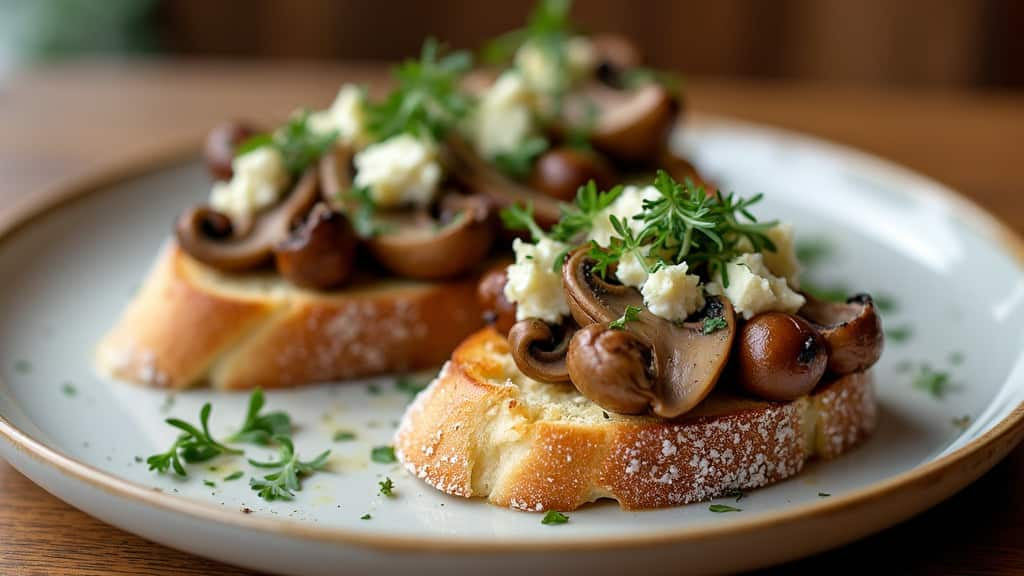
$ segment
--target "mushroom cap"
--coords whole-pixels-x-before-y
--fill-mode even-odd
[[[217,180],[229,180],[233,174],[233,162],[237,146],[262,131],[253,124],[241,121],[232,121],[222,123],[216,126],[208,133],[204,145],[204,156],[208,170],[212,177]]]
[[[345,214],[330,209],[323,202],[315,206],[306,219],[288,238],[277,245],[273,251],[278,272],[294,284],[311,289],[328,289],[338,287],[348,280],[352,273],[358,240]]]
[[[807,301],[797,313],[815,325],[826,341],[829,352],[828,371],[836,375],[843,375],[866,370],[876,363],[884,350],[884,334],[880,316],[870,295],[866,294],[859,294],[849,298],[844,304],[822,301],[805,294]]]
[[[696,406],[713,388],[727,364],[736,328],[735,314],[728,298],[708,297],[705,307],[688,322],[675,323],[651,314],[643,305],[642,295],[635,288],[607,282],[590,272],[592,263],[585,249],[578,249],[569,256],[563,266],[563,276],[570,313],[582,328],[595,323],[606,324],[621,317],[629,306],[641,307],[637,319],[628,323],[625,327],[649,347],[651,362],[649,371],[656,384],[655,398],[651,403],[651,410],[657,415],[669,418],[679,416]],[[703,328],[705,319],[718,316],[726,321],[726,327],[705,334]]]
[[[540,156],[535,163],[529,179],[531,187],[547,195],[568,203],[575,199],[578,189],[592,180],[603,190],[611,187],[615,181],[612,170],[606,161],[593,152],[569,147],[562,147],[549,150]]]
[[[509,332],[508,337],[512,357],[520,371],[527,376],[536,380],[546,382],[566,382],[570,379],[566,361],[568,348],[575,332],[575,325],[570,322],[562,326],[552,326],[539,319],[529,318],[515,323]]]
[[[448,195],[442,202],[442,209],[452,214],[449,221],[439,226],[439,222],[424,211],[409,213],[379,214],[374,219],[383,224],[383,230],[366,241],[369,250],[381,265],[399,275],[413,279],[434,280],[454,277],[466,272],[481,262],[488,254],[494,239],[494,227],[491,220],[490,203],[481,196]]]
[[[508,261],[502,261],[488,269],[483,275],[477,287],[477,296],[480,307],[484,312],[484,318],[487,323],[492,325],[500,334],[507,335],[511,328],[516,322],[516,315],[517,305],[506,298],[504,294],[504,288],[507,282],[507,273]]]
[[[828,356],[824,339],[809,322],[796,316],[779,312],[769,312],[755,316],[746,322],[740,330],[737,354],[738,379],[745,390],[760,397],[776,401],[789,401],[809,393],[820,380],[825,371]]]
[[[286,199],[264,212],[254,216],[252,224],[243,231],[241,227],[229,227],[231,234],[226,236],[224,222],[227,217],[206,206],[197,206],[183,213],[177,221],[175,230],[178,243],[190,256],[203,263],[223,271],[234,272],[247,270],[263,266],[271,260],[274,247],[289,236],[293,224],[306,214],[318,199],[318,179],[315,171],[311,169],[305,172]]]
[[[570,379],[581,394],[608,410],[623,414],[639,414],[647,412],[651,404],[658,402],[654,379],[648,370],[651,365],[650,350],[645,342],[629,331],[609,329],[607,325],[594,323],[578,331],[571,341],[566,360]]]

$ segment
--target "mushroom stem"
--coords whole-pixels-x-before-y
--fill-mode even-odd
[[[515,323],[509,332],[508,338],[513,359],[520,370],[529,377],[544,382],[569,382],[569,373],[566,363],[566,357],[570,342],[577,327],[571,321],[559,326],[552,326],[539,319],[530,318]]]

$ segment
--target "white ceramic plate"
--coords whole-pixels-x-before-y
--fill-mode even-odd
[[[395,466],[370,462],[371,447],[387,444],[408,397],[388,378],[269,394],[269,407],[288,410],[301,425],[295,443],[308,457],[330,447],[332,471],[309,477],[293,502],[264,503],[246,486],[250,472],[243,461],[223,459],[195,467],[187,481],[150,472],[140,458],[165,449],[176,435],[162,420],[171,415],[194,421],[202,403],[213,401],[213,432],[229,433],[241,420],[247,397],[197,390],[175,395],[102,380],[91,369],[92,348],[134,292],[180,208],[203,196],[210,185],[199,161],[141,170],[33,201],[0,226],[0,374],[0,455],[46,489],[98,518],[161,543],[220,560],[268,571],[311,574],[415,571],[421,574],[484,570],[492,574],[588,573],[730,571],[775,563],[836,546],[901,521],[947,497],[986,471],[1021,438],[1024,413],[1024,275],[1020,242],[985,213],[931,181],[865,155],[805,137],[751,125],[707,119],[690,125],[680,144],[711,178],[744,195],[765,193],[762,214],[795,222],[799,236],[830,247],[807,274],[816,283],[870,291],[890,304],[884,324],[896,332],[876,370],[882,422],[867,445],[836,461],[811,464],[799,477],[745,495],[736,513],[712,514],[707,503],[649,512],[625,512],[607,502],[571,513],[568,525],[542,526],[540,516],[441,495]],[[911,385],[923,364],[950,375],[951,389],[941,400]],[[379,480],[393,478],[396,498],[377,496]],[[333,442],[335,431],[355,430],[356,441]],[[223,481],[234,470],[245,470],[244,479]],[[262,459],[269,451],[251,448],[248,454]]]

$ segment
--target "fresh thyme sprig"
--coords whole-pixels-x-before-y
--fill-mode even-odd
[[[289,436],[291,432],[291,423],[290,416],[282,411],[276,411],[264,414],[259,414],[265,403],[265,398],[262,390],[258,387],[250,395],[247,413],[244,422],[238,431],[227,440],[233,443],[249,443],[263,445],[269,445],[275,436]]]
[[[166,418],[166,423],[183,431],[178,437],[167,452],[152,455],[146,460],[150,470],[155,470],[161,473],[165,472],[170,468],[178,475],[184,477],[188,475],[183,463],[194,463],[206,461],[222,454],[244,454],[241,450],[233,449],[215,440],[209,432],[208,423],[212,408],[210,403],[205,403],[200,411],[200,428],[176,418]]]
[[[510,205],[501,210],[500,215],[503,224],[507,229],[515,231],[528,231],[533,241],[538,242],[548,236],[536,222],[533,216],[533,207],[532,202],[528,202],[524,207],[517,204]]]
[[[609,323],[608,328],[615,330],[623,330],[629,322],[637,320],[642,309],[641,307],[631,305],[627,305],[623,315],[619,318]]]
[[[560,241],[569,242],[591,231],[598,215],[607,208],[622,194],[623,186],[617,186],[606,192],[599,192],[595,183],[593,179],[578,189],[574,205],[561,207],[561,220],[551,229],[551,236]]]
[[[610,266],[619,262],[625,255],[633,253],[646,272],[650,273],[660,266],[660,262],[656,262],[655,267],[649,266],[645,252],[649,249],[645,245],[647,237],[645,231],[641,231],[639,235],[636,235],[626,221],[610,214],[609,219],[616,236],[612,236],[607,247],[600,246],[596,241],[592,241],[589,256],[594,261],[593,272],[601,277],[605,277]]]
[[[471,104],[470,96],[460,90],[459,84],[462,77],[472,66],[472,56],[468,52],[460,51],[440,56],[443,50],[436,39],[430,37],[424,42],[419,60],[406,60],[393,73],[398,85],[382,102],[370,105],[367,112],[369,129],[378,141],[400,134],[407,133],[422,138],[428,138],[438,141],[461,119],[467,114]]]
[[[294,492],[301,490],[300,477],[309,475],[325,466],[331,450],[325,451],[311,461],[305,462],[300,460],[291,439],[286,436],[275,436],[273,440],[279,444],[280,456],[277,461],[267,462],[262,462],[250,459],[249,463],[253,466],[259,468],[278,468],[278,471],[260,478],[250,478],[250,485],[258,494],[262,498],[268,501],[279,500],[291,500],[294,496]]]
[[[338,136],[337,130],[326,133],[318,133],[309,126],[309,112],[302,109],[292,116],[286,124],[273,133],[256,135],[243,142],[236,150],[236,156],[240,156],[259,148],[267,146],[274,146],[280,151],[287,169],[293,176],[301,173],[333,147]]]

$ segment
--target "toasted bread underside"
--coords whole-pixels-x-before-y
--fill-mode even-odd
[[[486,498],[493,504],[529,511],[570,510],[602,498],[614,499],[625,509],[660,508],[711,499],[728,491],[758,488],[796,474],[810,457],[834,458],[869,436],[876,422],[876,406],[871,373],[857,373],[818,386],[812,394],[787,403],[772,403],[716,392],[683,418],[670,421],[644,416],[625,416],[609,413],[578,394],[571,385],[546,384],[530,380],[515,368],[505,339],[490,329],[481,330],[461,344],[435,381],[410,405],[396,434],[395,445],[399,459],[411,473],[443,492],[457,496]]]
[[[172,243],[162,251],[141,290],[124,311],[119,321],[97,348],[97,365],[101,372],[118,379],[159,387],[184,388],[205,382],[222,389],[274,388],[422,369],[440,365],[463,338],[483,325],[475,294],[476,277],[451,282],[431,283],[391,280],[359,281],[341,291],[325,293],[299,289],[273,274],[225,275],[195,261]]]

